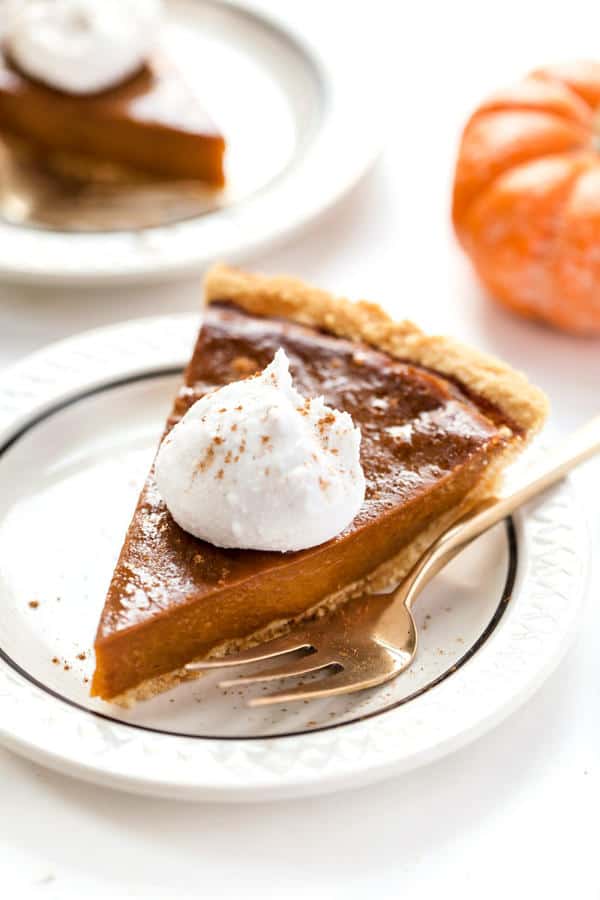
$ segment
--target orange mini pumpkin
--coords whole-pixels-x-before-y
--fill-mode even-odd
[[[516,312],[548,322],[559,328],[581,334],[600,334],[600,63],[577,63],[536,70],[515,87],[497,94],[481,105],[468,122],[462,137],[456,169],[453,200],[453,221],[459,238],[483,283],[495,298]]]

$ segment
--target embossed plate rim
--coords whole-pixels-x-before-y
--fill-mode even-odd
[[[354,787],[409,770],[451,752],[493,727],[528,699],[557,665],[574,636],[583,606],[590,540],[567,482],[516,518],[519,552],[519,567],[511,608],[489,640],[460,670],[417,700],[376,717],[334,729],[289,737],[247,741],[176,737],[141,731],[95,717],[52,698],[0,661],[0,742],[10,749],[51,768],[101,784],[143,794],[193,800],[240,802],[310,795]],[[143,319],[88,332],[45,348],[4,371],[0,393],[0,438],[2,442],[56,403],[121,377],[183,365],[199,319],[186,314]]]

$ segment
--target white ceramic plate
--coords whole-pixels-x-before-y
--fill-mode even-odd
[[[166,0],[167,22],[162,39],[228,139],[227,190],[213,202],[201,203],[198,213],[186,198],[169,196],[168,185],[151,192],[129,190],[126,203],[115,201],[115,216],[121,230],[90,231],[110,213],[110,199],[98,192],[58,191],[24,167],[15,166],[0,153],[0,277],[29,282],[96,283],[137,281],[196,272],[214,258],[239,259],[275,243],[331,205],[358,180],[374,159],[380,147],[381,133],[375,86],[371,83],[373,66],[356,64],[341,42],[327,46],[317,45],[320,35],[311,35],[310,41],[293,33],[287,25],[249,10],[242,4],[212,0]],[[126,225],[128,209],[154,222],[164,213],[165,224],[141,229]],[[80,224],[60,232],[56,223],[69,220],[69,207],[76,222],[82,220],[82,210],[88,209],[87,233]]]
[[[494,725],[526,699],[556,665],[566,649],[581,612],[588,544],[567,484],[560,487],[523,514],[478,541],[438,578],[418,603],[417,614],[422,640],[419,655],[410,671],[383,688],[350,697],[248,712],[242,691],[219,692],[213,678],[202,678],[127,711],[88,698],[94,631],[114,562],[198,323],[192,316],[140,320],[88,333],[48,347],[4,373],[0,393],[0,737],[7,746],[50,767],[97,782],[137,792],[193,799],[238,801],[311,794],[362,784],[424,763],[454,749]]]

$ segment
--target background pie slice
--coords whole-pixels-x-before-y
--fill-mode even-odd
[[[176,68],[164,56],[150,60],[142,70],[122,84],[94,95],[74,96],[54,89],[23,75],[0,51],[0,131],[20,137],[44,153],[74,154],[105,163],[109,162],[171,179],[199,179],[217,187],[224,184],[223,160],[226,142],[193,92]]]
[[[321,546],[290,554],[220,549],[194,538],[175,524],[158,494],[152,470],[142,491],[111,582],[96,636],[96,667],[91,694],[125,703],[163,691],[187,676],[181,667],[196,657],[223,653],[271,637],[293,622],[339,604],[366,587],[377,591],[401,577],[442,530],[494,487],[502,469],[544,421],[546,398],[520,374],[498,361],[443,338],[426,336],[410,323],[395,323],[374,303],[351,303],[287,278],[267,278],[217,266],[208,273],[204,287],[209,307],[167,425],[167,431],[205,392],[263,369],[281,345],[285,348],[298,389],[307,396],[323,395],[327,404],[350,413],[362,431],[361,459],[367,480],[367,495],[359,515],[343,533]]]

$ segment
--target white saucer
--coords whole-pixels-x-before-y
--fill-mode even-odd
[[[103,784],[152,795],[234,802],[321,793],[362,784],[421,765],[454,749],[486,731],[526,700],[562,658],[581,615],[588,542],[568,485],[562,485],[514,519],[479,540],[436,579],[417,605],[422,647],[413,668],[384,688],[349,697],[248,712],[242,691],[220,692],[208,677],[125,711],[88,698],[94,631],[114,562],[161,429],[179,372],[199,324],[192,316],[138,320],[88,333],[51,346],[4,372],[0,393],[0,738],[7,747],[55,769]]]
[[[276,243],[333,204],[364,174],[380,149],[381,125],[371,65],[357,65],[342,42],[318,46],[319,34],[304,38],[287,25],[236,3],[213,0],[166,0],[167,17],[163,40],[229,141],[226,162],[228,188],[215,204],[210,204],[199,214],[190,212],[185,199],[175,205],[186,218],[156,227],[107,231],[55,231],[35,209],[48,202],[48,187],[36,185],[35,175],[3,174],[0,199],[0,278],[27,282],[94,283],[147,281],[197,272],[214,259],[238,260]],[[131,204],[147,211],[153,202],[159,212],[169,201],[164,196],[132,196]],[[76,194],[71,204],[95,203]]]

